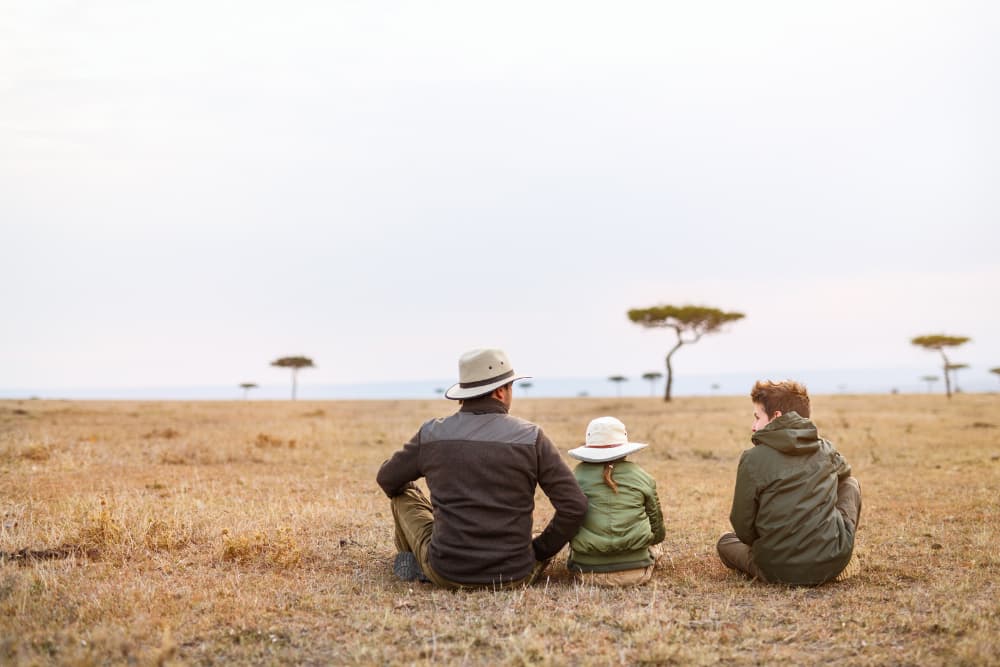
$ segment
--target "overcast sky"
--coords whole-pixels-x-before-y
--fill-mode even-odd
[[[684,373],[847,368],[935,368],[935,356],[908,344],[913,335],[944,332],[974,338],[951,357],[972,365],[966,381],[1000,364],[1000,79],[1000,5],[993,2],[424,2],[90,1],[0,0],[0,387],[104,387],[287,382],[287,372],[267,365],[281,355],[306,354],[318,364],[302,381],[338,383],[454,377],[458,353],[483,344],[507,347],[518,371],[552,378],[661,370],[669,332],[643,330],[626,319],[628,308],[693,302],[746,313],[746,319],[678,353],[674,365]]]

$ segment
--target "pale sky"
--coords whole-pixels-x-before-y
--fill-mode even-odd
[[[969,364],[966,383],[1000,365],[1000,78],[1000,4],[993,2],[419,2],[91,1],[0,0],[0,388],[114,387],[287,382],[287,372],[267,365],[278,356],[306,354],[318,363],[302,382],[339,383],[454,377],[460,352],[486,344],[506,347],[518,371],[541,377],[592,376],[660,370],[672,335],[631,325],[626,310],[663,303],[695,303],[744,312],[747,319],[676,354],[677,373],[783,369],[908,368],[934,373],[937,358],[908,344],[916,334],[945,333],[973,337],[952,359]]]

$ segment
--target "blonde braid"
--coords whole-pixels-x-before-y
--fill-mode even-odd
[[[614,467],[613,463],[605,463],[603,471],[603,477],[604,483],[612,489],[616,495],[618,492],[618,486],[612,477]]]

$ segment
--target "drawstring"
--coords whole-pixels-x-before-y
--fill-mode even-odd
[[[615,482],[612,477],[614,466],[612,463],[606,463],[603,470],[603,479],[606,485],[610,487],[616,495],[618,492],[618,486]]]

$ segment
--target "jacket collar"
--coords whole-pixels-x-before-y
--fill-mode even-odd
[[[465,399],[460,408],[460,412],[466,412],[476,414],[501,413],[505,414],[509,412],[504,403],[496,399],[489,395],[469,399]]]

